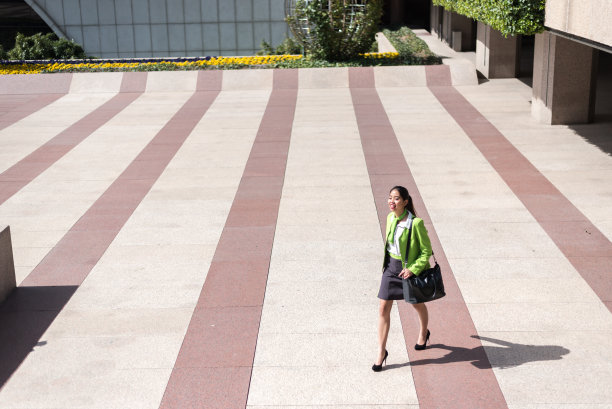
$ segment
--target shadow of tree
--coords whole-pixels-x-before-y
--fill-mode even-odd
[[[473,336],[471,337],[497,344],[498,346],[481,346],[474,348],[469,348],[450,346],[442,344],[437,344],[431,345],[428,349],[440,349],[449,350],[448,354],[438,358],[423,359],[404,364],[394,365],[389,367],[399,367],[409,365],[413,366],[422,365],[442,364],[462,362],[469,362],[476,367],[480,369],[499,368],[501,369],[515,367],[529,362],[559,360],[571,351],[561,346],[553,345],[525,345],[482,336]]]

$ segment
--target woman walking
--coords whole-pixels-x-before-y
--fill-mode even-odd
[[[389,208],[391,212],[387,217],[385,251],[383,266],[383,273],[378,298],[380,299],[378,333],[379,348],[376,362],[371,369],[376,372],[381,371],[388,354],[386,346],[390,325],[390,316],[393,300],[404,300],[402,281],[413,275],[418,275],[424,270],[430,268],[429,259],[432,254],[431,244],[422,219],[417,218],[412,199],[407,189],[401,186],[395,186],[390,191],[388,201]],[[420,350],[425,349],[430,336],[428,328],[428,311],[425,303],[412,304],[418,314],[420,329],[415,349]],[[410,243],[407,243],[410,229]]]

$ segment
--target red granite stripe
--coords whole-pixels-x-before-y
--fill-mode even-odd
[[[297,70],[275,70],[273,88],[239,186],[218,244],[199,299],[165,392],[160,408],[245,408],[247,399],[275,230],[297,96]],[[235,276],[239,265],[248,267],[240,269],[240,277]]]
[[[447,65],[433,65],[431,66],[426,66],[426,81],[428,86],[452,86],[450,71],[450,67]]]
[[[92,206],[47,255],[33,271],[0,307],[0,363],[0,389],[34,348],[42,336],[104,253],[116,235],[152,186],[217,96],[220,88],[220,75],[202,71],[198,76],[214,78],[210,92],[204,88],[191,97],[124,172]],[[142,90],[142,76],[127,76],[137,80],[128,86]],[[246,372],[241,368],[229,371],[225,379],[232,381],[232,374]],[[156,155],[150,155],[147,148],[163,145]],[[139,178],[142,173],[148,176],[143,179]]]
[[[73,226],[67,233],[23,282],[22,286],[68,285],[79,286],[105,252],[109,245],[147,193],[215,99],[220,91],[198,91],[192,96],[166,124],[124,171]],[[202,71],[198,75],[207,76],[210,72]],[[157,150],[155,155],[149,154],[152,149]]]
[[[67,153],[138,98],[144,90],[144,85],[146,81],[146,73],[126,73],[123,77],[121,89],[125,91],[116,95],[101,106],[58,134],[43,145],[5,171],[0,174],[0,205],[12,196],[60,159]]]
[[[349,68],[349,82],[354,108],[379,219],[382,235],[384,230],[388,208],[386,202],[389,188],[397,184],[404,185],[410,192],[420,217],[425,220],[436,257],[443,271],[447,298],[428,304],[431,320],[429,325],[432,335],[432,346],[424,351],[414,352],[413,345],[417,337],[418,325],[416,314],[407,304],[398,301],[398,307],[420,407],[424,409],[445,408],[507,408],[505,400],[481,343],[475,336],[477,332],[466,305],[463,299],[415,181],[407,164],[396,136],[375,88],[372,68]],[[480,363],[475,367],[474,362]]]
[[[122,82],[120,88],[120,93],[141,93],[145,91],[147,79],[147,72],[124,72],[122,78]]]
[[[34,95],[28,94],[26,95],[0,95],[0,131],[5,128],[12,125],[17,122],[36,112],[59,99],[66,94],[46,94]]]
[[[69,92],[70,85],[72,78],[72,74],[45,75],[6,75],[0,76],[0,130],[5,128],[52,103]]]
[[[607,307],[612,312],[612,282],[610,276],[612,261],[612,242],[575,206],[492,124],[453,87],[430,86],[430,90],[442,105],[462,128],[475,145],[534,217],[561,251]]]

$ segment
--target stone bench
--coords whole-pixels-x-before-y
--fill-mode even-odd
[[[10,230],[10,226],[0,229],[0,303],[5,300],[16,286],[16,281],[12,248]]]

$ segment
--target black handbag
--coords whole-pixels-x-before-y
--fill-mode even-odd
[[[403,280],[403,293],[405,301],[409,303],[414,304],[432,301],[446,296],[440,268],[434,255],[435,266],[422,271],[419,275],[415,275]],[[410,244],[412,228],[412,221],[409,228],[408,241],[406,251],[406,259],[408,259],[408,253]]]

